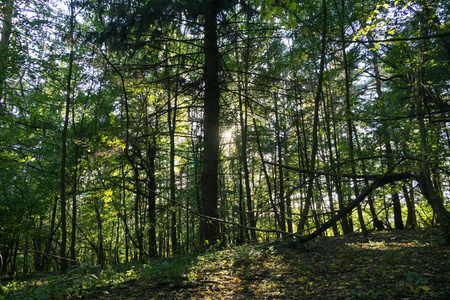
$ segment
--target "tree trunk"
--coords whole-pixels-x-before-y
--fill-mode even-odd
[[[400,202],[398,192],[394,191],[392,194],[392,199],[394,210],[394,221],[395,229],[399,230],[404,229],[402,218],[402,214]],[[378,99],[382,99],[382,86],[381,77],[375,50],[372,54],[373,56],[372,61],[374,70],[376,91],[377,93]],[[392,165],[392,154],[391,139],[389,129],[383,123],[382,127],[384,130],[380,133],[384,135],[385,143],[385,150],[388,157],[388,169],[391,169]],[[376,227],[384,227],[374,215],[374,224],[380,224]],[[374,40],[370,32],[366,35],[369,40]],[[395,190],[395,186],[396,185],[392,184],[390,189]],[[384,110],[383,108],[381,114],[384,115]],[[373,45],[370,46],[373,47]]]
[[[335,166],[335,161],[331,139],[331,130],[330,126],[331,122],[329,111],[326,99],[326,97],[323,102],[325,121],[328,126],[325,126],[326,134],[326,142],[328,150],[329,162],[331,166]],[[331,216],[335,216],[334,202],[332,182],[331,176],[326,175],[325,181],[326,179],[326,184],[331,214]],[[338,236],[339,232],[337,226],[337,224],[333,224],[332,228],[334,236]],[[333,109],[331,106],[331,110]]]
[[[103,224],[101,215],[101,208],[100,199],[96,198],[94,199],[95,203],[96,204],[94,204],[96,217],[98,232],[98,240],[99,246],[95,249],[97,249],[97,263],[101,265],[105,265],[104,251],[104,247],[103,228]]]
[[[9,60],[9,50],[10,38],[12,30],[12,17],[14,4],[14,0],[4,0],[2,19],[2,29],[0,37],[0,115],[2,115],[4,109],[6,113],[6,101],[4,97],[4,87],[7,76],[7,71]]]
[[[142,200],[141,201],[142,194],[141,187],[139,170],[136,168],[134,170],[134,176],[136,192],[134,204],[134,229],[136,237],[137,245],[134,245],[138,247],[139,254],[139,258],[140,262],[143,258],[143,238],[141,222],[141,210],[140,208]]]
[[[406,185],[402,185],[402,188],[405,199],[407,206],[408,211],[406,223],[406,228],[413,229],[414,229],[417,224],[417,221],[415,207],[414,193],[414,189],[410,183],[407,187]],[[410,191],[408,191],[408,187],[409,187]]]
[[[251,191],[249,171],[248,162],[247,147],[248,117],[248,109],[249,101],[248,80],[249,62],[250,56],[249,54],[251,45],[248,38],[246,44],[246,49],[244,55],[244,107],[245,107],[243,112],[242,105],[240,105],[240,119],[241,125],[242,147],[242,156],[244,176],[247,211],[247,220],[251,228],[252,227],[256,227],[256,223],[257,225],[255,214],[253,210],[253,205]],[[250,237],[252,241],[256,241],[256,234],[255,230],[250,230]],[[246,28],[249,29],[250,19],[250,11],[246,15]]]
[[[72,222],[71,231],[72,229],[71,236],[71,246],[70,251],[71,265],[76,265],[76,245],[77,227],[76,229],[77,223],[77,209],[78,176],[78,167],[80,147],[77,143],[75,146],[74,169],[74,173],[72,178],[73,182],[72,183]]]
[[[345,208],[340,210],[335,216],[325,223],[312,233],[304,237],[299,241],[304,242],[314,239],[319,236],[329,228],[335,223],[345,216],[364,201],[364,199],[368,196],[377,188],[387,184],[394,183],[392,182],[408,179],[413,179],[416,177],[409,173],[400,173],[394,174],[385,175],[376,180],[371,184],[365,187],[355,199],[348,204]]]
[[[252,118],[253,124],[255,131],[256,142],[259,156],[262,164],[262,169],[266,183],[267,187],[267,192],[269,199],[270,204],[273,210],[274,216],[274,217],[276,224],[279,224],[279,219],[280,219],[279,215],[278,210],[274,202],[272,185],[270,181],[270,177],[267,170],[263,152],[262,151],[261,142],[258,128],[256,120],[254,116],[255,115],[253,111],[253,109],[249,102],[248,104],[251,112],[253,116]]]
[[[428,134],[425,122],[424,114],[425,98],[425,93],[424,86],[426,86],[424,65],[427,61],[428,45],[426,40],[422,42],[426,44],[420,44],[422,53],[422,57],[420,57],[420,63],[415,73],[413,85],[413,92],[420,137],[421,157],[422,162],[421,165],[420,178],[419,185],[424,195],[436,214],[443,231],[447,244],[450,244],[450,212],[445,208],[443,200],[436,191],[431,178],[430,163],[429,156],[432,151],[429,146],[428,141]],[[421,27],[421,32],[425,34],[430,34],[426,29],[427,23]]]
[[[351,169],[353,174],[356,174],[355,159],[354,151],[353,134],[352,107],[352,102],[350,98],[350,72],[347,55],[346,48],[347,44],[345,41],[345,31],[344,26],[345,22],[344,20],[346,13],[345,4],[345,0],[341,0],[340,25],[340,33],[342,41],[342,50],[344,67],[345,77],[345,99],[346,107],[345,111],[347,122],[347,139]],[[367,231],[363,217],[362,210],[361,206],[359,204],[357,207],[358,218],[360,225],[362,231],[364,235],[367,235]],[[356,179],[353,179],[353,189],[355,197],[359,194],[358,184]]]
[[[279,166],[278,167],[279,189],[279,201],[278,201],[280,212],[279,229],[286,232],[286,217],[284,193],[284,177],[282,164],[283,164],[282,156],[282,152],[281,131],[278,108],[278,99],[274,98],[275,108],[275,122],[276,138],[277,158]]]
[[[385,228],[383,222],[380,220],[379,219],[374,206],[372,195],[369,195],[368,198],[368,202],[370,211],[372,216],[373,224],[374,228],[375,228],[378,230],[385,230]]]
[[[168,97],[167,101],[168,105],[168,121],[170,145],[169,154],[169,181],[170,199],[176,202],[176,198],[175,157],[175,135],[176,127],[178,91],[175,91],[174,104],[172,108],[172,102],[170,89],[169,70],[169,66],[166,66],[165,76],[167,81],[167,85]],[[171,217],[170,215],[171,223],[170,225],[171,229],[170,237],[171,237],[172,254],[176,253],[178,248],[177,233],[177,207],[175,202],[170,203],[171,209]],[[165,57],[168,62],[168,54],[166,50]]]
[[[153,139],[149,143],[147,152],[148,158],[147,176],[148,184],[148,229],[149,257],[157,257],[156,232],[156,183],[155,170],[156,148],[156,138],[153,134]]]
[[[220,10],[220,2],[212,0],[204,0],[205,13],[204,30],[204,49],[205,55],[204,78],[205,82],[204,103],[204,144],[201,185],[202,195],[202,213],[208,217],[218,218],[218,160],[220,140],[219,129],[220,107],[219,70],[220,65],[217,38],[217,16]],[[202,224],[201,229],[203,242],[209,246],[215,244],[220,238],[219,226],[217,221],[202,219]]]
[[[318,147],[318,133],[319,111],[323,90],[324,68],[325,64],[326,48],[327,22],[327,10],[326,1],[322,0],[322,17],[323,15],[322,24],[321,49],[321,53],[319,74],[317,91],[315,99],[314,112],[313,128],[312,137],[312,150],[310,164],[310,170],[315,171],[315,164]],[[301,213],[301,217],[298,226],[297,231],[301,233],[304,229],[307,222],[309,211],[311,204],[313,196],[313,187],[315,174],[311,173],[310,172],[308,180],[308,186],[304,208]]]
[[[69,67],[67,79],[66,93],[65,114],[61,139],[61,158],[60,181],[60,217],[61,223],[60,227],[61,231],[60,260],[60,272],[65,273],[68,268],[68,260],[66,259],[67,237],[66,203],[66,171],[67,149],[67,133],[69,121],[70,108],[72,95],[71,96],[72,86],[71,87],[72,79],[72,74],[74,59],[74,42],[73,38],[75,17],[74,9],[75,9],[73,0],[70,4],[70,20],[69,43],[70,51],[68,63]]]

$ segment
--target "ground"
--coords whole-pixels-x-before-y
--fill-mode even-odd
[[[64,292],[67,288],[60,292],[61,298],[72,299],[84,298],[89,299],[450,299],[450,248],[442,243],[439,231],[427,229],[372,233],[369,238],[358,235],[336,238],[322,237],[303,246],[291,241],[287,241],[238,247],[195,255],[188,255],[141,265],[125,265],[112,267],[108,270],[96,271],[91,268],[79,273],[75,271],[65,279],[58,278],[71,289],[71,293]],[[34,288],[34,296],[39,295],[40,286],[32,285],[4,293],[3,299],[11,299],[19,295],[23,300]],[[67,284],[76,280],[78,288]],[[42,284],[52,284],[47,280]]]

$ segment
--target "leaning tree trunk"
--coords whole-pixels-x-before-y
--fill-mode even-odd
[[[408,173],[400,173],[396,174],[387,174],[382,176],[377,179],[371,184],[366,186],[353,201],[350,202],[346,207],[342,209],[333,217],[322,225],[314,232],[300,239],[301,242],[306,242],[313,239],[317,237],[323,233],[331,227],[342,218],[344,217],[365,200],[365,198],[372,194],[374,190],[382,186],[399,181],[409,179],[415,179],[415,175]]]
[[[443,230],[447,244],[450,244],[450,213],[445,207],[442,199],[437,192],[434,186],[431,178],[430,165],[428,154],[428,140],[423,111],[423,97],[421,97],[422,83],[422,75],[421,72],[415,77],[418,78],[416,84],[416,91],[419,95],[416,95],[416,112],[419,125],[420,138],[422,157],[422,164],[419,179],[419,184],[421,191],[436,214]]]

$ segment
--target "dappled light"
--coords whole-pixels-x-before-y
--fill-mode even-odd
[[[400,232],[378,232],[366,237],[359,234],[338,238],[323,237],[305,246],[288,241],[282,241],[254,246],[244,246],[199,254],[179,256],[170,259],[151,261],[145,264],[128,264],[97,267],[80,266],[70,270],[67,276],[29,279],[27,283],[17,284],[8,281],[4,282],[3,292],[10,293],[24,297],[62,297],[74,289],[79,297],[102,299],[139,299],[153,297],[168,299],[256,299],[277,298],[300,299],[445,299],[450,293],[450,250],[443,246],[440,234],[435,230],[420,230]]]

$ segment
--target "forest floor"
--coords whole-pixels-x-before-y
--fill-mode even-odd
[[[206,299],[450,299],[450,247],[441,243],[439,231],[432,229],[372,233],[368,238],[358,235],[334,238],[326,237],[319,238],[303,246],[289,241],[238,247],[195,255],[187,255],[145,264],[127,264],[105,268],[95,267],[79,267],[72,270],[67,275],[3,283],[0,299]]]

